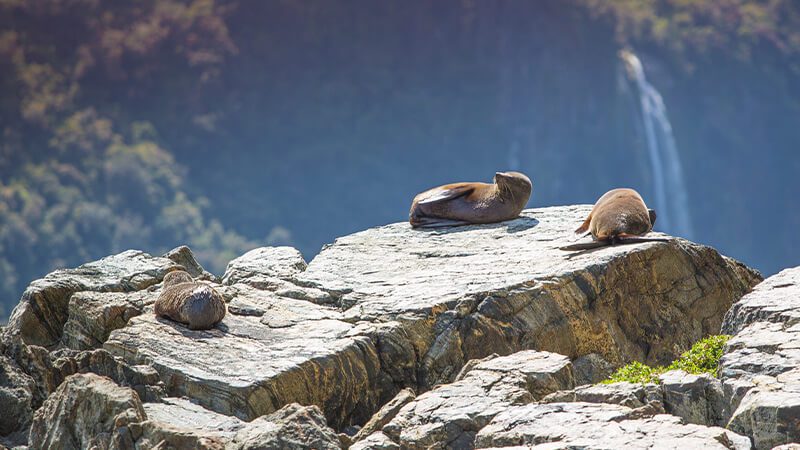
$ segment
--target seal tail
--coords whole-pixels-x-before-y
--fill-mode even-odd
[[[611,242],[603,240],[604,241],[595,241],[583,243],[574,244],[558,248],[561,250],[568,251],[574,251],[589,250],[603,247],[611,245]]]

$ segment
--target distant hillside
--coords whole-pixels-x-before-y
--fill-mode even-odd
[[[208,268],[220,274],[227,260],[258,244],[295,244],[309,259],[335,237],[373,225],[404,220],[413,194],[444,181],[489,180],[495,170],[516,169],[528,173],[535,183],[531,206],[592,202],[609,187],[633,186],[652,199],[652,178],[633,94],[617,53],[624,48],[635,51],[664,100],[684,167],[695,240],[712,245],[768,273],[800,262],[796,253],[800,159],[795,144],[800,141],[800,5],[791,1],[654,1],[548,0],[536,2],[486,1],[387,1],[271,2],[155,1],[114,3],[79,0],[40,2],[0,0],[0,219],[0,318],[8,314],[28,282],[58,267],[71,266],[131,247],[158,253],[188,242]]]

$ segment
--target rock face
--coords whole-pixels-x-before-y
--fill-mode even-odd
[[[109,383],[137,398],[144,414],[125,415],[131,436],[109,433],[99,445],[151,447],[163,442],[180,447],[271,448],[258,445],[335,448],[350,442],[332,432],[367,423],[355,439],[355,448],[471,448],[486,425],[505,412],[538,401],[550,393],[601,378],[612,368],[631,360],[666,363],[704,335],[718,333],[725,310],[761,279],[756,272],[705,247],[682,240],[611,247],[572,255],[557,248],[577,239],[571,231],[588,215],[589,206],[525,210],[521,218],[504,223],[439,230],[413,230],[405,223],[378,227],[338,239],[307,265],[296,250],[286,247],[256,249],[230,262],[219,283],[196,262],[189,249],[181,246],[161,258],[130,251],[70,270],[61,270],[33,283],[15,310],[0,349],[35,384],[29,408],[21,396],[22,409],[43,414],[36,427],[58,419],[44,414],[56,405],[80,409],[64,399],[70,375],[91,372],[110,377]],[[183,267],[215,288],[227,303],[228,315],[211,330],[195,331],[152,314],[165,273]],[[689,418],[698,411],[694,401],[678,406],[704,383],[681,379],[674,381],[675,398],[659,408],[642,395],[641,406],[617,406],[635,411],[626,420],[644,420],[675,405],[674,413]],[[718,436],[712,428],[685,425],[692,436]],[[96,390],[92,386],[72,387],[91,397]],[[99,425],[104,431],[109,419],[91,416]],[[25,387],[25,376],[7,384]],[[408,387],[420,396],[397,394]],[[38,408],[49,395],[48,409]]]
[[[726,394],[730,403],[730,429],[752,437],[756,447],[767,449],[777,445],[800,441],[800,267],[785,270],[766,280],[735,304],[726,317],[723,327],[724,332],[736,335],[729,341],[720,365],[720,372]]]

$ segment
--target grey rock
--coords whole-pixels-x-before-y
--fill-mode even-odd
[[[730,416],[729,428],[752,438],[757,449],[766,449],[800,440],[800,369],[800,315],[800,268],[786,269],[765,281],[737,302],[725,318],[724,331],[737,334],[729,340],[720,363],[720,373],[728,408],[726,416]]]
[[[591,353],[577,358],[572,361],[577,385],[592,384],[597,383],[609,377],[614,371],[614,366],[604,359],[601,355],[595,353]]]
[[[396,416],[402,407],[414,400],[416,396],[413,390],[407,388],[402,390],[390,401],[381,407],[381,409],[373,415],[371,419],[354,435],[352,440],[356,442],[361,440],[381,429]]]
[[[261,417],[251,422],[248,427],[238,432],[227,448],[234,450],[265,450],[274,449],[299,450],[313,448],[319,450],[340,449],[341,445],[337,434],[328,428],[322,412],[315,406],[302,406],[298,404],[290,404],[269,415]]]
[[[222,284],[231,285],[238,283],[250,284],[262,279],[292,280],[297,275],[306,269],[307,265],[299,251],[291,247],[263,247],[254,249],[235,259],[230,261],[222,278]]]
[[[482,448],[543,445],[541,448],[624,449],[676,448],[733,449],[751,449],[750,439],[719,427],[708,427],[692,424],[682,424],[679,418],[664,413],[642,418],[631,418],[635,410],[615,404],[579,403],[566,403],[532,404],[511,407],[496,416],[488,425],[478,432],[476,439],[476,448]]]
[[[800,369],[794,369],[770,380],[766,377],[759,379],[755,387],[748,391],[732,415],[728,428],[739,433],[747,435],[751,437],[757,449],[767,449],[783,444],[800,441]]]
[[[107,292],[127,292],[141,290],[158,283],[166,273],[179,267],[175,262],[166,258],[154,257],[140,251],[130,250],[125,252],[82,265],[76,269],[65,269],[52,272],[42,279],[32,282],[23,294],[19,304],[15,308],[4,332],[19,335],[26,344],[46,347],[55,345],[60,341],[64,325],[67,320],[69,299],[74,293],[82,291]]]
[[[77,350],[95,349],[101,347],[112,330],[124,327],[131,318],[143,313],[145,306],[153,303],[155,297],[152,293],[145,291],[130,293],[102,292],[78,292],[72,295],[69,301],[68,312],[68,318],[63,329],[62,342],[66,347]]]
[[[693,375],[680,370],[675,370],[664,373],[659,377],[664,398],[663,402],[666,412],[682,418],[688,423],[707,425],[725,426],[727,422],[725,415],[726,404],[720,380],[707,374]]]
[[[196,259],[190,248],[184,245],[175,248],[166,253],[164,257],[169,259],[178,264],[195,279],[200,279],[215,282],[219,281],[216,276],[205,270],[202,266]]]
[[[439,386],[419,396],[400,410],[396,417],[383,427],[383,432],[404,448],[414,449],[431,448],[472,448],[474,435],[496,415],[512,405],[528,403],[556,390],[574,387],[574,378],[568,357],[546,352],[522,351],[509,356],[494,358],[482,361],[453,383]]]
[[[318,304],[334,304],[337,300],[324,290],[306,286],[302,286],[296,283],[296,276],[306,269],[307,265],[299,251],[290,247],[263,247],[252,250],[230,262],[221,280],[224,285],[233,285],[238,284],[251,286],[253,288],[275,292],[277,296],[307,301]]]
[[[237,284],[231,305],[263,310],[263,315],[237,315],[233,309],[213,330],[193,331],[151,314],[144,314],[130,320],[127,327],[113,331],[103,347],[132,364],[148,364],[158,371],[171,396],[186,396],[217,412],[249,420],[271,413],[291,402],[320,405],[337,427],[353,422],[365,422],[377,407],[380,393],[376,388],[380,364],[375,347],[369,339],[356,333],[353,325],[340,320],[341,314],[336,310],[303,301],[278,297],[273,293]]]
[[[75,450],[94,447],[98,448],[121,447],[133,447],[128,424],[142,422],[146,417],[138,396],[133,390],[119,387],[110,379],[93,374],[79,374],[67,378],[63,383],[35,414],[29,437],[30,449],[50,449]]]
[[[578,386],[574,389],[554,392],[543,399],[543,403],[552,403],[575,402],[614,404],[624,406],[632,409],[641,408],[654,403],[661,403],[663,399],[663,393],[660,385],[621,382],[617,383]]]
[[[355,443],[349,447],[349,450],[399,450],[401,447],[382,432],[378,431]]]
[[[800,266],[784,270],[768,278],[754,288],[752,292],[745,296],[735,303],[726,315],[721,331],[726,334],[735,335],[749,325],[756,322],[777,322],[791,324],[800,322]]]
[[[31,423],[33,412],[33,400],[35,389],[34,380],[19,368],[14,361],[0,354],[0,436],[6,436],[24,429]]]

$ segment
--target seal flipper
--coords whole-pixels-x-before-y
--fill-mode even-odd
[[[587,231],[590,225],[592,217],[592,216],[591,212],[586,219],[579,228],[575,230],[575,233],[578,234],[583,233]]]
[[[418,200],[416,203],[422,205],[435,203],[441,201],[445,201],[471,194],[473,192],[474,188],[470,186],[457,186],[444,189],[434,189],[433,192],[428,191],[430,194],[424,198]]]
[[[468,225],[472,224],[470,222],[447,219],[431,217],[423,217],[425,218],[418,219],[418,221],[413,224],[413,228],[439,228],[457,226]]]
[[[589,250],[603,247],[612,245],[610,241],[606,240],[597,240],[592,242],[580,243],[574,244],[558,248],[561,250],[568,251],[574,251]]]

